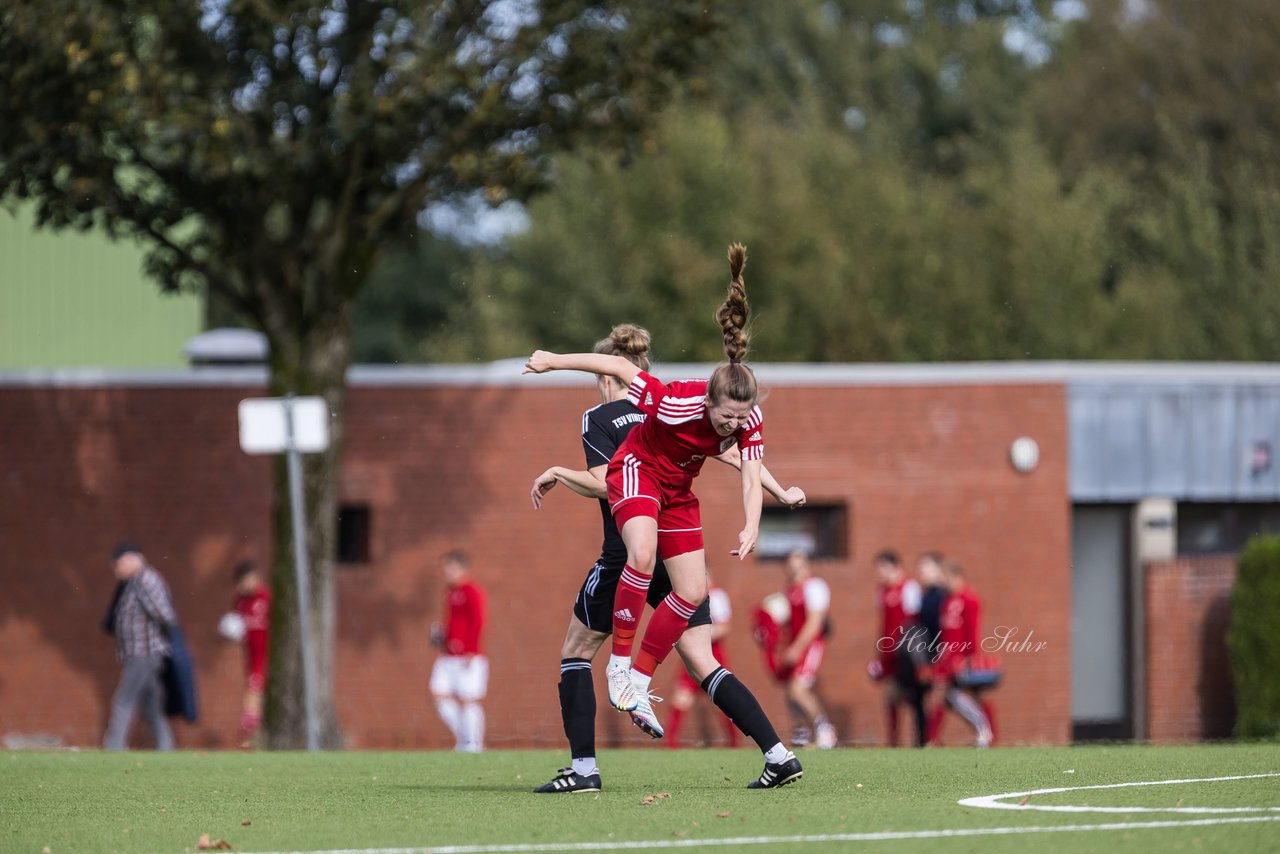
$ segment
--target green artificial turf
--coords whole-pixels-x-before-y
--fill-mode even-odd
[[[623,750],[604,755],[604,790],[600,795],[532,795],[564,761],[563,753],[548,751],[373,753],[178,753],[22,752],[0,754],[0,852],[179,852],[195,850],[202,833],[248,852],[398,849],[516,850],[518,845],[577,846],[577,850],[606,850],[644,841],[711,851],[1041,851],[1280,850],[1280,820],[1231,824],[1186,824],[1235,817],[1280,819],[1280,777],[1043,794],[1026,798],[1028,805],[1115,806],[1128,808],[1273,808],[1267,813],[1065,813],[984,809],[956,804],[962,798],[1038,789],[1280,772],[1280,746],[1274,745],[1118,746],[1113,747],[804,751],[804,780],[776,791],[748,791],[742,787],[761,770],[760,754],[750,750]],[[1176,826],[1026,833],[1024,828],[1146,823],[1177,822]],[[918,838],[855,837],[896,832],[924,834]],[[744,840],[731,845],[694,844],[727,839]],[[990,835],[956,835],[975,829],[991,829]]]

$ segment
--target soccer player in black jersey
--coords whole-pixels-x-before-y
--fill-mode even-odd
[[[588,470],[574,470],[554,465],[536,478],[530,495],[536,510],[557,482],[586,497],[599,499],[604,534],[601,555],[589,571],[576,600],[562,650],[559,696],[564,729],[570,745],[572,764],[534,792],[543,793],[595,792],[601,789],[601,777],[595,755],[595,723],[596,702],[590,662],[612,630],[614,595],[626,562],[627,552],[606,501],[604,475],[609,461],[630,430],[646,416],[626,400],[626,388],[610,376],[599,376],[596,381],[603,403],[584,413],[582,435]],[[765,769],[749,788],[771,788],[792,782],[802,776],[801,764],[783,744],[754,696],[729,670],[719,665],[711,651],[711,623],[708,603],[704,601],[695,611],[676,648],[688,670],[715,703],[766,755]],[[650,335],[645,329],[623,324],[596,345],[594,352],[623,356],[647,371]],[[805,494],[798,488],[783,490],[767,471],[762,471],[762,484],[780,502],[792,507],[804,504]],[[648,592],[648,605],[655,606],[671,591],[670,580],[659,562]],[[732,449],[721,460],[732,465],[736,462]]]

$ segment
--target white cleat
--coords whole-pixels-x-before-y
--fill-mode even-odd
[[[638,702],[636,706],[630,713],[631,718],[633,723],[652,738],[658,739],[664,737],[664,730],[654,712],[651,702],[661,702],[662,698],[653,695],[647,692],[636,692]]]
[[[609,701],[618,711],[630,712],[637,707],[639,700],[636,692],[632,684],[630,667],[623,665],[610,665],[606,670],[606,678]]]

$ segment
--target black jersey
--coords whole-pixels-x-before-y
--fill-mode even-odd
[[[608,464],[632,428],[643,421],[646,416],[636,407],[624,399],[602,404],[586,411],[582,419],[582,443],[588,469]],[[603,541],[601,549],[601,563],[620,566],[625,562],[627,551],[611,513],[607,500],[599,500],[603,526]]]

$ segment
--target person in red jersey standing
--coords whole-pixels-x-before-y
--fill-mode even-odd
[[[432,626],[432,641],[443,651],[434,664],[430,680],[430,688],[438,713],[454,737],[457,750],[461,752],[479,752],[483,749],[485,720],[482,702],[487,691],[488,661],[483,652],[482,639],[486,618],[486,594],[470,576],[468,555],[460,551],[451,551],[442,557],[442,577],[445,584],[444,606],[445,620]]]
[[[788,554],[783,568],[789,583],[784,592],[790,607],[790,617],[787,626],[789,641],[778,655],[779,664],[790,668],[786,685],[788,699],[800,709],[811,726],[815,745],[821,749],[831,749],[838,744],[837,734],[816,691],[818,672],[824,659],[831,597],[830,588],[824,580],[814,575],[807,550],[797,549]]]
[[[244,632],[242,642],[244,651],[246,676],[240,726],[242,747],[250,747],[261,726],[267,662],[270,609],[270,593],[252,561],[243,561],[236,566],[233,574],[236,591],[233,611],[241,617]]]
[[[877,580],[877,607],[881,615],[881,632],[877,644],[878,655],[870,667],[871,675],[884,686],[885,706],[889,746],[899,746],[899,709],[905,703],[917,709],[917,745],[923,745],[926,732],[922,699],[917,692],[909,696],[900,664],[908,666],[901,655],[904,645],[926,643],[916,630],[921,606],[921,589],[918,583],[906,574],[897,551],[886,549],[877,554],[874,563]]]
[[[935,670],[935,683],[944,691],[942,700],[935,706],[930,717],[927,737],[928,743],[937,744],[946,710],[950,707],[974,729],[976,747],[987,747],[993,742],[993,735],[989,718],[976,698],[960,684],[963,673],[979,650],[978,646],[981,602],[975,591],[967,584],[962,566],[953,561],[945,561],[942,567],[948,594],[941,608],[941,631]]]
[[[730,280],[727,296],[718,313],[727,359],[708,378],[665,383],[623,357],[592,353],[560,354],[536,350],[525,363],[525,374],[568,369],[615,377],[628,387],[628,400],[648,417],[631,431],[611,460],[606,475],[608,502],[627,549],[627,560],[615,594],[612,653],[606,673],[611,705],[630,714],[636,726],[658,738],[664,731],[652,709],[650,686],[653,674],[685,630],[694,611],[707,597],[706,566],[699,505],[691,487],[706,458],[722,455],[736,444],[739,450],[745,522],[732,553],[743,559],[757,548],[762,500],[763,419],[755,375],[743,362],[748,343],[746,324],[749,309],[742,274],[746,260],[745,247],[736,243],[729,248]],[[765,751],[766,768],[752,788],[773,788],[801,777],[801,765],[779,740]],[[656,562],[660,556],[667,568],[674,589],[653,612],[633,664],[632,646]]]

